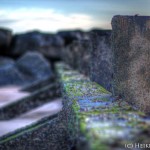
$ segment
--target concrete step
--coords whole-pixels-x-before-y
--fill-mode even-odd
[[[47,150],[51,149],[52,150],[56,150],[60,149],[65,150],[69,149],[68,140],[66,129],[61,119],[61,113],[57,113],[61,110],[61,101],[62,100],[58,99],[54,101],[43,106],[39,108],[29,112],[11,121],[19,122],[17,121],[23,122],[22,121],[26,124],[31,123],[31,124],[24,127],[16,130],[10,133],[5,135],[0,138],[0,149],[3,150],[27,150],[25,149],[32,150],[39,150],[43,149]],[[25,120],[27,120],[27,123],[25,123]],[[45,117],[41,119],[40,120],[41,117]]]
[[[0,149],[3,150],[39,150],[43,149],[47,150],[51,149],[52,150],[60,150],[58,149],[67,150],[68,148],[67,137],[66,130],[63,124],[59,118],[58,115],[58,114],[53,116],[45,118],[39,121],[38,123],[34,124],[31,125],[25,128],[19,130],[15,132],[0,139]]]
[[[30,92],[34,92],[38,90],[38,89],[42,89],[44,87],[56,82],[56,79],[53,77],[49,78],[43,80],[37,81],[31,84],[29,84],[21,88],[21,91]]]
[[[3,100],[3,104],[0,105],[3,107],[0,107],[0,120],[4,120],[13,118],[18,116],[22,114],[45,103],[50,101],[55,98],[60,97],[59,85],[56,83],[52,83],[47,86],[43,87],[42,88],[37,90],[34,92],[30,93],[17,91],[16,93],[17,96],[13,98],[11,98],[11,100],[6,99],[7,98],[8,98],[5,93],[5,95],[5,102],[3,98],[2,100],[1,98],[1,103],[2,101]],[[6,93],[12,95],[14,94]],[[4,93],[1,93],[1,95],[4,94]],[[22,97],[23,98],[21,98],[18,97]],[[17,90],[19,89],[14,89]]]
[[[53,115],[59,112],[60,110],[61,112],[62,106],[61,99],[54,99],[54,100],[43,105],[28,112],[21,115],[16,118],[9,120],[0,121],[0,136],[1,136],[9,132],[11,132],[19,128],[21,128],[33,123],[36,122],[42,118],[52,115]]]
[[[17,100],[25,97],[31,94],[29,92],[21,91],[21,87],[17,86],[7,86],[5,87],[1,87],[0,90],[0,108],[4,107],[10,104],[11,103],[15,102]]]
[[[118,97],[112,97],[110,92],[106,90],[98,84],[89,80],[85,77],[76,71],[72,70],[69,66],[63,63],[56,64],[56,69],[61,85],[62,90],[63,98],[64,123],[67,129],[68,135],[70,138],[72,145],[76,147],[79,150],[116,150],[120,149],[124,150],[131,146],[133,149],[137,147],[138,144],[143,144],[144,147],[150,140],[150,117],[145,114],[144,113],[134,109],[126,102]]]

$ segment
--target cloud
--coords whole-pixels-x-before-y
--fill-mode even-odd
[[[86,14],[76,13],[72,13],[67,15],[60,12],[56,11],[52,9],[32,8],[29,9],[25,8],[19,8],[21,9],[12,10],[10,9],[0,10],[0,25],[2,25],[9,28],[12,28],[14,32],[21,32],[29,30],[38,29],[38,30],[54,32],[61,29],[70,29],[81,28],[87,30],[91,28],[92,27],[98,26],[100,23],[92,18],[92,16]]]

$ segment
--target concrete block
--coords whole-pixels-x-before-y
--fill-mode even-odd
[[[113,67],[112,63],[113,53],[111,47],[111,31],[109,30],[100,30],[96,31],[92,31],[91,34],[91,39],[92,47],[91,51],[90,68],[90,78],[91,80],[96,82],[105,87],[107,90],[112,91],[112,81]]]
[[[139,108],[144,111],[150,113],[150,16],[138,16],[134,15],[136,16],[114,16],[112,20],[112,46],[114,54],[114,87],[115,93],[116,95],[120,95],[122,97],[127,101],[131,103],[138,108]]]

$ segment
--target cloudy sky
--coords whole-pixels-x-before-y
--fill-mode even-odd
[[[15,32],[23,32],[29,30],[37,29],[42,31],[46,31],[53,32],[63,29],[82,29],[87,30],[91,28],[96,27],[107,29],[111,29],[111,20],[114,15],[133,15],[137,14],[144,15],[150,15],[150,0],[0,0],[0,27],[6,27],[11,29]]]

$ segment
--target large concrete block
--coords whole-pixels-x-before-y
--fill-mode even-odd
[[[78,54],[79,59],[78,62],[78,70],[82,73],[88,76],[90,75],[90,67],[91,53],[90,54],[92,46],[91,43],[91,41],[89,40],[81,40],[79,44],[79,50],[80,50]]]
[[[109,30],[96,30],[91,32],[91,39],[92,45],[91,54],[90,71],[90,78],[91,80],[96,82],[100,84],[106,88],[107,90],[112,91],[112,76],[113,72],[112,59],[113,55],[111,47],[111,31]]]
[[[112,35],[112,39],[114,55],[114,87],[115,93],[116,95],[120,95],[126,100],[142,110],[147,111],[145,112],[150,112],[150,16],[140,16],[134,15],[136,16],[114,16],[112,20],[112,28],[113,30]]]
[[[62,59],[73,68],[78,70],[84,74],[87,75],[89,75],[90,69],[90,53],[91,45],[90,41],[86,39],[81,39],[83,40],[77,40],[72,42],[67,48],[63,50]]]

